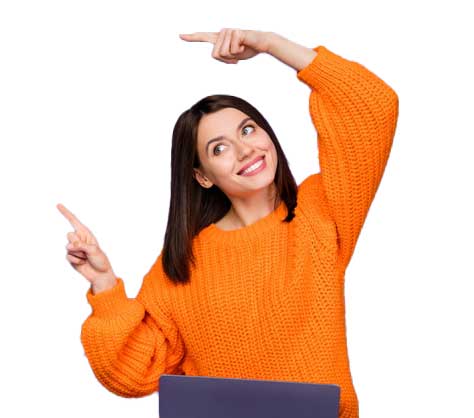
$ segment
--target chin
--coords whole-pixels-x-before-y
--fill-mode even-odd
[[[245,185],[248,191],[249,190],[260,190],[272,187],[274,183],[274,176],[273,178],[267,179],[257,179],[253,182],[247,182],[250,183]]]

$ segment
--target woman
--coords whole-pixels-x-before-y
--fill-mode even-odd
[[[164,373],[338,384],[341,388],[340,417],[358,417],[358,401],[350,373],[345,332],[344,275],[368,211],[382,177],[391,147],[398,116],[398,97],[392,88],[362,65],[343,58],[322,46],[310,49],[294,43],[274,33],[223,28],[219,33],[198,33],[182,36],[182,40],[214,43],[213,57],[227,63],[236,63],[260,53],[268,53],[296,70],[298,79],[310,87],[309,110],[318,134],[320,173],[311,174],[297,187],[276,136],[262,115],[248,103],[234,96],[216,95],[203,98],[180,116],[173,131],[171,201],[163,250],[147,274],[136,299],[127,299],[122,279],[116,275],[92,233],[62,205],[57,206],[76,230],[68,234],[67,259],[92,285],[86,296],[93,311],[83,324],[81,338],[95,376],[111,391],[125,397],[145,396],[159,389],[159,376]]]

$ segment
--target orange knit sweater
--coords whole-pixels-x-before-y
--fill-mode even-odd
[[[205,228],[192,241],[197,266],[191,266],[191,280],[189,284],[175,286],[163,273],[160,254],[144,278],[142,286],[136,298],[127,298],[121,277],[115,287],[99,294],[86,293],[93,311],[83,324],[81,338],[87,357],[98,380],[112,392],[125,397],[140,397],[159,390],[159,377],[162,373],[338,384],[341,388],[340,417],[358,417],[358,400],[351,377],[346,343],[344,285],[345,272],[370,206],[382,177],[390,151],[398,117],[398,96],[391,87],[363,66],[333,53],[322,45],[313,49],[318,53],[309,65],[297,72],[297,78],[310,87],[309,111],[318,136],[320,172],[310,175],[300,184],[295,217],[289,224],[280,221],[287,215],[284,202],[274,211],[251,225],[237,230],[225,231],[212,224]]]

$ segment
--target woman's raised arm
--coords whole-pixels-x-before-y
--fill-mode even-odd
[[[309,100],[309,111],[316,130],[319,151],[320,173],[309,176],[301,185],[300,192],[307,197],[313,195],[315,203],[321,189],[331,217],[335,222],[337,230],[340,268],[345,269],[350,261],[359,235],[384,172],[391,148],[398,118],[398,96],[392,88],[375,74],[359,63],[343,58],[323,46],[313,48],[317,53],[307,66],[297,72],[297,78],[311,88]]]

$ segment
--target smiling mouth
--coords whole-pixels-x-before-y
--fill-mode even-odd
[[[255,163],[248,167],[238,172],[237,175],[241,175],[243,174],[245,170],[249,169],[252,165],[259,163],[261,162],[259,161],[264,161],[265,157],[265,155],[262,156],[262,157],[258,159]]]

